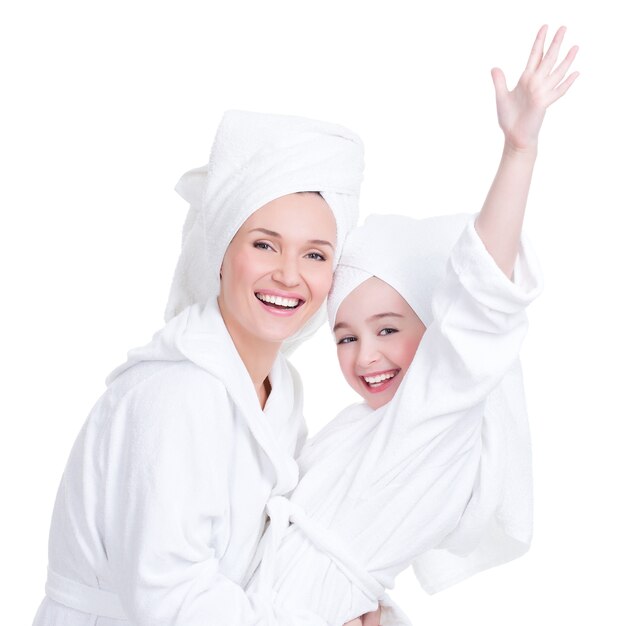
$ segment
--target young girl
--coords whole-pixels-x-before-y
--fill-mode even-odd
[[[265,525],[265,507],[269,498],[292,491],[299,475],[295,457],[306,435],[301,410],[301,387],[296,373],[279,351],[285,343],[299,341],[319,323],[319,309],[326,298],[345,233],[355,224],[363,163],[360,138],[340,126],[294,117],[228,112],[219,127],[208,166],[184,174],[177,189],[191,204],[183,235],[183,245],[166,313],[167,324],[146,347],[131,351],[127,363],[109,375],[108,388],[93,409],[72,450],[56,499],[50,534],[47,592],[35,619],[35,626],[140,625],[248,624],[264,619],[264,613],[250,602],[241,584]]]
[[[520,237],[528,189],[544,112],[572,83],[576,75],[564,78],[577,50],[573,48],[559,66],[554,68],[565,29],[560,28],[544,56],[545,29],[537,35],[526,69],[514,91],[507,92],[501,70],[493,70],[500,123],[506,137],[501,166],[478,218],[458,216],[418,221],[392,216],[374,216],[349,236],[328,303],[342,374],[366,402],[344,410],[306,446],[300,458],[301,480],[289,500],[280,496],[267,503],[271,521],[247,590],[275,607],[277,623],[287,622],[282,612],[316,623],[339,624],[382,605],[384,624],[403,624],[407,620],[391,610],[386,614],[384,590],[393,586],[396,575],[412,563],[425,589],[435,592],[475,572],[519,556],[527,549],[531,534],[529,447],[518,354],[527,326],[525,308],[541,290],[536,261]]]

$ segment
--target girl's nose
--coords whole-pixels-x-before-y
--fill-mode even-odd
[[[375,343],[376,342],[369,342],[366,340],[361,339],[359,347],[359,351],[357,359],[357,364],[360,368],[364,368],[368,367],[377,361],[380,357],[380,353]]]

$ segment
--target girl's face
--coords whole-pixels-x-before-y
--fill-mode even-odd
[[[392,399],[412,361],[426,328],[414,311],[395,289],[376,277],[372,277],[357,287],[342,303],[338,310],[334,330],[340,367],[345,378],[350,385],[373,410],[384,405]]]
[[[259,209],[248,218],[237,232],[226,251],[221,269],[221,282],[218,300],[223,318],[232,337],[241,342],[259,341],[280,343],[299,330],[319,308],[328,294],[332,278],[336,231],[334,216],[324,199],[317,193],[294,193],[275,199]]]

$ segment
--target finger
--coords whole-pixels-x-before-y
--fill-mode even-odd
[[[366,613],[362,617],[362,622],[363,626],[379,626],[380,622],[381,611],[380,607],[374,611]]]
[[[559,52],[567,27],[561,26],[557,31],[547,51],[538,67],[538,71],[546,75],[550,74],[558,57]]]
[[[577,78],[581,74],[578,72],[574,72],[568,76],[557,88],[553,90],[553,97],[549,104],[551,104],[560,98],[566,93]]]
[[[550,88],[553,88],[561,82],[566,74],[568,70],[575,58],[578,51],[578,46],[573,46],[569,51],[566,56],[563,60],[550,76]]]
[[[526,66],[526,70],[535,70],[541,61],[543,54],[544,45],[548,26],[544,24],[540,29],[533,44],[529,58]]]
[[[344,626],[362,626],[362,623],[360,618],[356,618],[344,624]]]
[[[495,89],[497,98],[505,95],[508,93],[508,89],[505,76],[503,72],[500,68],[494,68],[491,70],[491,74]]]

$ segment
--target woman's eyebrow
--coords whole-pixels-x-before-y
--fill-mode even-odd
[[[321,246],[327,246],[334,250],[334,246],[329,242],[325,240],[321,240],[315,239],[313,240],[309,240],[308,244],[309,243]]]
[[[280,233],[264,228],[259,227],[259,228],[250,229],[249,233],[256,232],[260,232],[264,234],[275,238],[282,239]],[[318,239],[308,240],[308,243],[321,246],[327,246],[334,250],[334,246],[329,242],[325,240]]]
[[[274,231],[268,229],[262,228],[254,228],[249,231],[250,233],[255,232],[260,232],[269,236],[275,237],[277,238],[281,238],[280,234]]]
[[[344,322],[338,322],[333,328],[333,332],[335,332],[339,329],[346,328],[348,328],[348,324]]]

